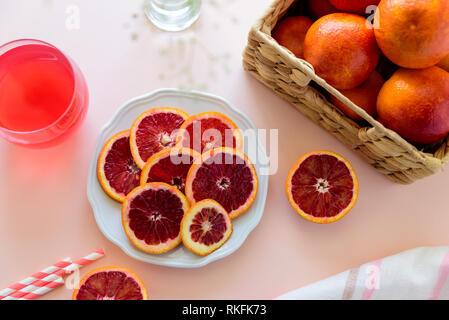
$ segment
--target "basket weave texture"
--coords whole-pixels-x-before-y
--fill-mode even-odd
[[[394,132],[388,129],[350,101],[337,90],[316,75],[311,65],[304,60],[298,59],[288,50],[277,43],[271,36],[271,32],[277,23],[296,0],[275,0],[268,9],[263,17],[254,24],[249,34],[248,43],[243,54],[243,65],[247,71],[277,94],[289,102],[305,115],[339,139],[343,143],[358,153],[377,170],[384,174],[397,183],[407,184],[441,171],[449,159],[449,136],[433,154],[421,151]],[[366,127],[362,127],[343,114],[318,91],[310,85],[311,80],[346,104],[368,123]]]

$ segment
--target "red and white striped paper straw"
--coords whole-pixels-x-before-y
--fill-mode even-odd
[[[73,261],[72,264],[64,268],[66,270],[70,273],[71,272],[78,268],[82,267],[98,259],[102,258],[105,254],[103,250],[104,249],[97,249],[88,255],[78,260]]]
[[[58,263],[61,267],[57,269],[51,269],[53,266],[44,270],[54,270],[54,272],[45,276],[37,281],[32,282],[21,289],[22,294],[12,293],[2,297],[2,292],[11,288],[11,286],[4,290],[0,291],[0,299],[11,299],[30,300],[41,296],[58,287],[63,285],[64,283],[62,276],[69,274],[83,266],[88,264],[104,256],[104,252],[103,249],[99,249],[86,256],[78,260],[72,261],[69,259],[64,259],[64,264]],[[32,277],[25,279],[26,280]]]
[[[39,272],[34,274],[27,278],[23,280],[13,284],[4,289],[0,291],[0,300],[5,299],[5,300],[18,299],[26,295],[30,292],[36,289],[36,287],[54,286],[55,284],[52,282],[63,282],[63,278],[59,277],[60,279],[56,278],[52,281],[45,280],[45,278],[54,273],[70,265],[71,263],[71,258],[66,258],[56,263],[51,266],[46,268]]]
[[[67,266],[60,270],[56,272],[56,274],[49,276],[61,276],[69,274],[78,269],[94,261],[103,257],[104,253],[103,249],[98,249],[86,256],[78,260],[74,261]],[[55,288],[60,286],[64,284],[64,281],[62,283],[51,288],[47,286],[37,288],[33,291],[22,297],[22,299],[29,300],[34,299],[43,295],[47,293]]]

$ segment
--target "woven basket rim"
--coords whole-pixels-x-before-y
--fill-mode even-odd
[[[387,128],[381,123],[368,114],[366,111],[359,107],[320,77],[315,72],[313,66],[303,59],[298,58],[289,50],[279,44],[271,35],[272,30],[268,24],[268,18],[273,17],[276,10],[284,5],[284,11],[277,15],[276,23],[282,15],[286,13],[293,3],[299,0],[273,0],[260,18],[252,26],[251,31],[254,32],[268,44],[275,47],[280,55],[291,63],[295,67],[299,69],[309,77],[313,81],[344,103],[365,120],[381,134],[389,138],[403,148],[411,153],[418,161],[441,161],[441,166],[449,162],[449,134],[444,140],[438,150],[434,154],[421,151],[415,146],[403,138],[396,132]],[[435,155],[442,149],[446,150],[441,158]],[[362,127],[357,124],[358,130],[367,130],[372,129],[369,127]],[[325,99],[326,102],[338,110],[331,102]],[[356,123],[343,114],[344,118],[356,124]]]

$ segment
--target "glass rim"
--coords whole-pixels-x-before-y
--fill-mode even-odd
[[[40,40],[28,38],[23,38],[10,41],[0,46],[0,56],[13,49],[17,48],[21,46],[32,44],[38,44],[47,46],[52,48],[56,50],[62,54],[68,63],[73,74],[74,86],[71,100],[62,114],[54,121],[46,126],[45,127],[30,131],[17,131],[6,128],[0,124],[0,130],[6,133],[17,135],[28,135],[43,132],[55,126],[59,121],[65,117],[68,112],[72,109],[74,102],[77,90],[79,86],[79,81],[76,75],[77,68],[68,56],[63,52],[55,46],[47,42]]]

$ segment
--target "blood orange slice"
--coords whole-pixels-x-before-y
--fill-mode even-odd
[[[129,131],[124,131],[115,135],[107,141],[100,154],[97,164],[97,174],[99,182],[106,193],[112,198],[122,203],[127,194],[140,184],[140,178],[141,170],[134,161],[129,148]]]
[[[135,272],[123,267],[102,267],[94,270],[85,275],[80,282],[77,289],[74,290],[72,297],[73,300],[148,300],[147,291],[142,281]]]
[[[183,217],[189,206],[185,196],[176,188],[164,183],[157,182],[145,184],[133,190],[126,198],[122,206],[122,222],[125,232],[129,239],[137,248],[148,253],[157,254],[166,252],[176,247],[181,242],[180,229],[180,224]]]
[[[308,220],[317,223],[330,223],[339,220],[351,210],[357,200],[358,192],[358,180],[352,167],[347,160],[335,153],[328,151],[317,151],[306,154],[297,161],[291,170],[287,178],[286,185],[286,190],[288,199],[293,208],[303,217]]]
[[[184,122],[179,131],[177,138],[177,145],[181,147],[185,147],[193,149],[199,153],[203,153],[211,149],[221,147],[228,147],[240,150],[242,149],[242,136],[240,131],[233,121],[224,115],[218,112],[205,112],[191,117]]]
[[[232,233],[232,224],[231,219],[226,211],[216,200],[206,199],[197,203],[192,207],[191,207],[182,220],[181,225],[181,233],[182,241],[188,250],[198,255],[204,256],[211,253],[219,248],[228,240]]]
[[[234,149],[222,147],[210,150],[203,154],[200,161],[193,164],[189,171],[187,176],[185,192],[190,203],[192,204],[205,199],[211,199],[215,200],[222,205],[229,214],[232,219],[237,217],[247,211],[254,201],[256,197],[258,188],[258,179],[254,166],[243,152]]]
[[[141,184],[152,182],[163,182],[168,184],[174,186],[184,193],[186,178],[188,171],[193,163],[201,156],[199,153],[191,149],[185,148],[171,148],[169,149],[165,149],[157,153],[150,158],[142,170],[141,179]]]
[[[130,145],[132,154],[135,161],[140,168],[143,168],[147,160],[154,154],[166,148],[169,148],[174,146],[177,133],[177,130],[189,116],[181,110],[173,108],[162,107],[160,108],[155,108],[145,112],[138,117],[133,124],[130,131]]]

